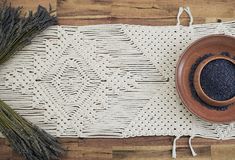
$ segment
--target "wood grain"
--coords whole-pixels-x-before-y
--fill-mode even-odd
[[[65,149],[67,150],[66,155],[63,156],[62,160],[77,160],[75,159],[84,160],[167,160],[172,159],[171,154],[173,137],[165,136],[167,137],[139,137],[123,139],[88,139],[66,138],[60,138],[60,141]],[[235,140],[220,141],[197,138],[193,141],[193,145],[194,149],[198,155],[197,157],[192,157],[191,152],[188,146],[188,137],[183,137],[177,141],[177,159],[182,160],[222,160],[226,159],[231,160],[235,159]],[[1,144],[0,145],[0,160],[23,160],[23,158],[17,154],[12,151],[5,139],[0,139]]]
[[[12,6],[22,6],[23,8],[23,12],[29,12],[27,11],[31,10],[35,11],[37,9],[38,5],[41,5],[47,8],[49,8],[49,5],[51,5],[52,9],[55,10],[57,6],[57,0],[8,0],[8,3],[11,3]],[[0,1],[4,1],[5,0],[0,0]]]
[[[194,16],[194,23],[215,22],[219,20],[225,21],[229,20],[234,19],[235,14],[234,9],[235,5],[235,1],[231,0],[191,0],[187,2],[182,0],[183,3],[179,0],[117,0],[58,0],[58,6],[57,4],[59,20],[60,24],[85,25],[91,24],[112,23],[124,23],[133,24],[156,25],[176,25],[176,17],[178,10],[179,5],[188,5],[191,9]],[[182,14],[182,24],[188,24],[188,18],[186,14]]]
[[[57,13],[60,24],[77,25],[84,25],[110,23],[145,24],[143,25],[175,25],[179,5],[190,5],[194,18],[194,23],[215,22],[219,20],[226,21],[231,20],[235,18],[235,0],[190,0],[188,4],[185,0],[112,0],[30,0],[10,0],[13,6],[23,6],[25,11],[30,9],[35,10],[38,4],[48,7],[50,2],[53,9],[57,9]],[[113,159],[120,160],[164,160],[171,159],[171,150],[174,137],[164,136],[166,137],[139,137],[124,139],[87,139],[65,138],[59,138],[64,147],[68,152],[63,156],[62,160],[109,160]],[[231,160],[235,159],[235,140],[218,141],[209,139],[197,138],[192,141],[195,150],[199,155],[196,157],[192,157],[188,145],[188,137],[183,137],[177,141],[177,159],[182,160]],[[4,139],[0,139],[0,160],[22,160],[23,158],[17,154],[9,147],[9,143]],[[184,25],[187,25],[189,20],[186,14],[181,17]],[[0,0],[0,3],[4,1]]]
[[[56,9],[59,21],[60,24],[75,25],[85,25],[111,23],[141,24],[144,25],[176,25],[176,16],[178,11],[178,7],[182,5],[184,6],[188,5],[191,9],[194,17],[194,23],[196,24],[221,21],[226,21],[233,20],[235,16],[235,1],[231,0],[193,0],[186,2],[186,0],[141,0],[10,0],[13,6],[23,6],[25,11],[30,9],[35,10],[38,4],[42,5],[48,8],[49,4],[51,4],[53,9]],[[188,16],[184,13],[181,17],[182,23],[183,25],[187,25],[189,20]]]
[[[168,160],[172,159],[171,154],[171,146],[150,146],[152,147],[146,146],[132,146],[128,147],[114,147],[113,150],[113,159],[116,160],[146,160],[146,159],[150,160],[161,159]],[[210,146],[196,146],[194,147],[198,154],[197,159],[203,159],[207,160],[211,159],[211,150]],[[177,158],[183,160],[187,160],[194,159],[196,158],[192,157],[191,152],[188,147],[189,146],[184,146],[180,145],[182,146],[177,147]]]
[[[235,145],[223,145],[217,146],[219,145],[213,145],[212,147],[211,145],[211,150],[212,150],[211,154],[211,158],[214,160],[230,160],[235,159],[235,155],[234,153],[235,149]]]

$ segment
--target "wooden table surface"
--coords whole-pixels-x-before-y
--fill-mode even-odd
[[[185,1],[179,0],[10,0],[13,6],[23,6],[25,11],[30,10],[28,9],[34,10],[38,4],[48,7],[50,3],[56,11],[60,24],[75,25],[101,24],[106,23],[123,23],[132,24],[155,25],[175,25],[179,5],[189,5],[191,8],[195,24],[212,22],[233,20],[235,17],[235,0],[191,0]],[[63,160],[109,160],[164,160],[171,159],[171,153],[173,137],[165,136],[167,137],[140,137],[125,139],[81,139],[61,138],[60,140],[65,148],[67,149],[67,153],[63,158]],[[184,137],[177,141],[177,159],[182,160],[188,160],[192,159],[197,160],[230,160],[235,159],[235,140],[220,141],[197,138],[193,139],[193,146],[198,155],[197,157],[192,157],[188,145],[188,137]],[[13,152],[5,139],[0,139],[0,160],[19,160],[23,158]],[[183,24],[187,24],[189,19],[185,13],[182,17]]]

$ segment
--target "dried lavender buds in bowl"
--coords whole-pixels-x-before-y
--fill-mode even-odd
[[[200,81],[203,91],[211,98],[215,100],[222,101],[224,101],[233,98],[235,95],[235,64],[234,64],[230,61],[222,59],[218,59],[212,61],[206,65],[203,69],[201,73],[201,77]]]
[[[235,102],[235,60],[227,56],[221,55],[214,55],[204,60],[200,63],[196,69],[193,82],[197,93],[200,98],[206,103],[213,106],[226,106],[231,104]]]

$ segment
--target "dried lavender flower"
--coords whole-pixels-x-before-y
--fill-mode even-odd
[[[33,124],[22,117],[11,108],[4,102],[0,99],[0,131],[8,140],[11,146],[15,151],[24,156],[26,160],[41,160],[58,159],[59,157],[64,151],[61,146],[57,139],[52,136]],[[51,16],[52,10],[47,11],[44,7],[38,5],[37,11],[34,13],[30,11],[27,17],[25,16],[21,16],[21,7],[15,8],[5,2],[0,8],[0,64],[4,63],[12,55],[30,43],[33,38],[48,27],[57,23],[57,20],[55,16]]]

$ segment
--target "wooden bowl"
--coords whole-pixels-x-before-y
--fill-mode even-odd
[[[182,102],[186,107],[190,111],[194,114],[203,119],[207,121],[219,123],[226,123],[235,121],[235,104],[230,105],[226,110],[222,111],[213,109],[209,109],[202,104],[196,99],[192,95],[190,87],[189,75],[191,70],[192,65],[198,60],[198,58],[202,57],[206,54],[210,53],[214,54],[224,52],[229,52],[231,57],[235,57],[235,38],[231,36],[223,35],[212,35],[201,38],[193,43],[183,52],[178,61],[176,68],[175,81],[176,85],[176,89]]]
[[[206,94],[202,88],[201,83],[201,73],[205,66],[209,63],[215,60],[221,59],[229,61],[235,64],[235,60],[229,57],[221,55],[215,55],[210,57],[209,57],[201,62],[196,69],[195,73],[194,74],[194,86],[197,93],[200,98],[206,103],[212,106],[227,106],[235,102],[235,96],[227,100],[221,101],[215,100],[211,98]]]

